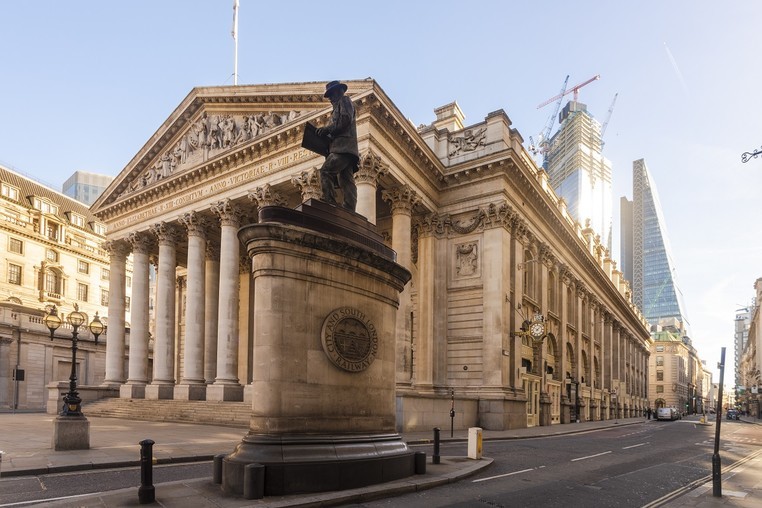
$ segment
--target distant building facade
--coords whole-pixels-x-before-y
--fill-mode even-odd
[[[65,181],[62,187],[62,193],[89,206],[94,202],[113,180],[112,176],[98,174],[82,171],[77,171]]]
[[[711,396],[710,392],[705,392],[707,385],[705,381],[705,369],[689,339],[680,328],[680,322],[674,318],[670,320],[663,320],[661,324],[655,326],[651,336],[653,340],[650,361],[649,397],[652,408],[673,407],[685,413],[701,413],[709,409],[706,405]]]
[[[108,324],[108,305],[110,290],[110,255],[102,245],[105,240],[105,224],[94,216],[85,205],[48,188],[7,168],[0,167],[0,289],[0,408],[45,409],[47,397],[46,387],[49,382],[68,380],[71,368],[71,327],[65,323],[52,341],[42,319],[54,304],[63,318],[78,305],[89,323],[96,313]],[[118,335],[116,327],[112,326],[96,346],[88,332],[81,328],[78,367],[81,384],[99,384],[104,380],[105,362],[105,342]],[[110,324],[122,327],[122,341],[124,337],[124,319],[129,320],[129,305],[123,316]]]
[[[577,223],[552,189],[546,172],[537,167],[522,145],[523,140],[502,110],[491,113],[482,121],[467,127],[455,102],[437,109],[434,123],[417,127],[411,124],[374,80],[347,82],[356,111],[360,153],[357,212],[375,225],[413,278],[401,295],[396,322],[381,325],[395,328],[397,356],[397,422],[400,430],[429,430],[433,426],[449,425],[449,412],[454,399],[455,426],[505,429],[638,415],[647,405],[647,370],[650,339],[647,324],[630,299],[629,290],[594,231]],[[276,205],[294,207],[320,196],[319,167],[324,159],[300,146],[306,122],[321,125],[330,117],[331,107],[323,97],[325,82],[194,88],[91,208],[108,226],[108,241],[130,251],[133,257],[132,311],[128,366],[115,362],[107,364],[106,379],[120,380],[122,398],[233,400],[250,400],[254,412],[261,410],[251,382],[254,369],[267,368],[268,359],[253,357],[253,341],[259,340],[250,310],[257,289],[251,265],[235,233],[241,225],[255,221],[259,208]],[[152,368],[149,372],[148,276],[151,259],[158,264]],[[541,317],[546,334],[534,341],[526,332],[526,321]],[[124,357],[126,350],[117,342],[109,342],[107,356]],[[111,318],[125,311],[116,299],[108,305]],[[123,261],[112,259],[111,273],[124,272]]]
[[[762,417],[761,407],[762,403],[762,313],[759,308],[762,301],[762,278],[758,278],[754,285],[755,292],[754,305],[748,308],[749,320],[747,339],[737,365],[736,370],[740,378],[736,391],[737,395],[736,403],[748,414],[757,418]]]
[[[601,124],[588,112],[585,104],[575,101],[569,101],[564,107],[559,115],[560,126],[557,132],[551,137],[548,150],[545,156],[545,166],[550,178],[550,182],[557,195],[566,201],[569,215],[576,221],[585,226],[589,225],[602,240],[607,249],[611,252],[612,212],[612,163],[602,155]]]

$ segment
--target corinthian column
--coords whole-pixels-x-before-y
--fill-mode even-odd
[[[378,179],[389,171],[389,167],[374,153],[369,149],[360,158],[359,170],[354,176],[356,181],[358,197],[357,206],[357,213],[366,217],[368,221],[374,224],[376,223],[376,192]]]
[[[412,208],[421,201],[415,191],[405,183],[404,185],[382,193],[382,198],[391,204],[392,220],[392,248],[397,252],[397,263],[410,271],[412,267],[411,234],[412,218]],[[411,323],[409,318],[412,308],[412,304],[410,296],[410,284],[406,284],[405,288],[400,294],[400,303],[397,312],[395,328],[397,364],[396,378],[398,383],[410,383],[411,375]]]
[[[152,237],[144,233],[134,232],[129,235],[127,240],[131,244],[133,255],[133,277],[131,291],[131,324],[129,344],[128,376],[127,384],[120,387],[120,398],[145,398],[145,387],[148,382],[149,307],[149,257],[154,245]]]
[[[126,259],[129,253],[129,244],[122,240],[106,241],[102,246],[109,254],[109,280],[108,317],[110,326],[108,339],[106,343],[106,362],[104,386],[115,386],[123,384],[125,380],[124,364],[125,352],[125,313]]]
[[[220,262],[219,250],[207,242],[205,266],[205,315],[204,338],[204,378],[207,385],[213,383],[216,377],[218,316],[219,292],[219,274]]]
[[[204,381],[204,343],[205,321],[205,262],[206,240],[206,225],[204,219],[194,211],[183,215],[178,221],[188,230],[187,278],[186,295],[184,360],[182,365],[183,369],[180,384],[175,387],[173,398],[183,400],[204,400],[206,391]]]
[[[240,243],[237,234],[242,218],[241,210],[227,199],[212,205],[211,210],[220,220],[221,230],[218,323],[217,368],[215,383],[207,387],[207,400],[243,400],[243,387],[239,384],[237,375],[238,359],[238,318],[239,312],[238,275]]]
[[[174,391],[174,352],[175,330],[175,315],[176,245],[181,238],[179,230],[173,225],[162,222],[151,226],[150,230],[158,238],[159,248],[156,307],[155,314],[155,328],[156,332],[153,355],[153,379],[151,384],[146,387],[146,399],[171,399]]]

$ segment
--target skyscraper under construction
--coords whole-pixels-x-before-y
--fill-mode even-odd
[[[600,237],[603,244],[611,251],[612,199],[612,165],[602,154],[601,125],[587,110],[587,105],[574,100],[567,103],[559,115],[560,128],[550,139],[544,165],[556,194],[565,199],[569,214],[584,227],[589,224]]]

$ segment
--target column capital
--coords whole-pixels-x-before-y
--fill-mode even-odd
[[[101,248],[108,253],[112,260],[125,261],[131,251],[132,245],[126,240],[109,240],[101,243]]]
[[[278,192],[272,188],[270,184],[265,184],[264,186],[258,187],[248,193],[248,198],[259,208],[267,206],[287,206],[287,200]]]
[[[380,177],[388,173],[389,167],[385,162],[370,149],[361,154],[359,162],[359,169],[357,173],[355,173],[355,179],[357,183],[365,183],[372,184],[375,188]]]
[[[180,242],[182,236],[180,230],[174,225],[162,221],[151,226],[149,229],[157,238],[160,245],[169,245],[174,247],[176,244]]]
[[[186,229],[189,236],[198,236],[204,238],[206,237],[208,224],[205,218],[197,212],[194,211],[183,214],[178,220]]]
[[[219,219],[222,226],[232,226],[239,227],[243,218],[243,213],[239,206],[235,205],[230,199],[226,199],[213,204],[210,209]]]
[[[175,287],[180,290],[186,289],[187,285],[187,277],[185,276],[177,276],[176,279],[175,283]]]
[[[382,192],[382,199],[390,203],[391,207],[392,215],[402,213],[411,214],[413,209],[421,200],[415,191],[408,184],[404,184]]]
[[[291,183],[302,193],[302,201],[306,201],[310,199],[322,199],[322,194],[320,172],[318,168],[313,168],[309,170],[304,170],[299,174],[291,178]]]
[[[128,235],[127,240],[131,245],[133,253],[150,254],[155,245],[154,238],[143,232],[133,232]]]

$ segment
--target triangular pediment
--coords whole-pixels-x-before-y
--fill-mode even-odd
[[[323,96],[325,82],[193,88],[190,93],[115,179],[109,187],[93,205],[92,210],[96,213],[109,205],[161,185],[162,181],[190,171],[194,168],[272,135],[304,122],[315,114],[330,111],[331,105]],[[347,81],[350,96],[362,93],[374,87],[374,80]]]

